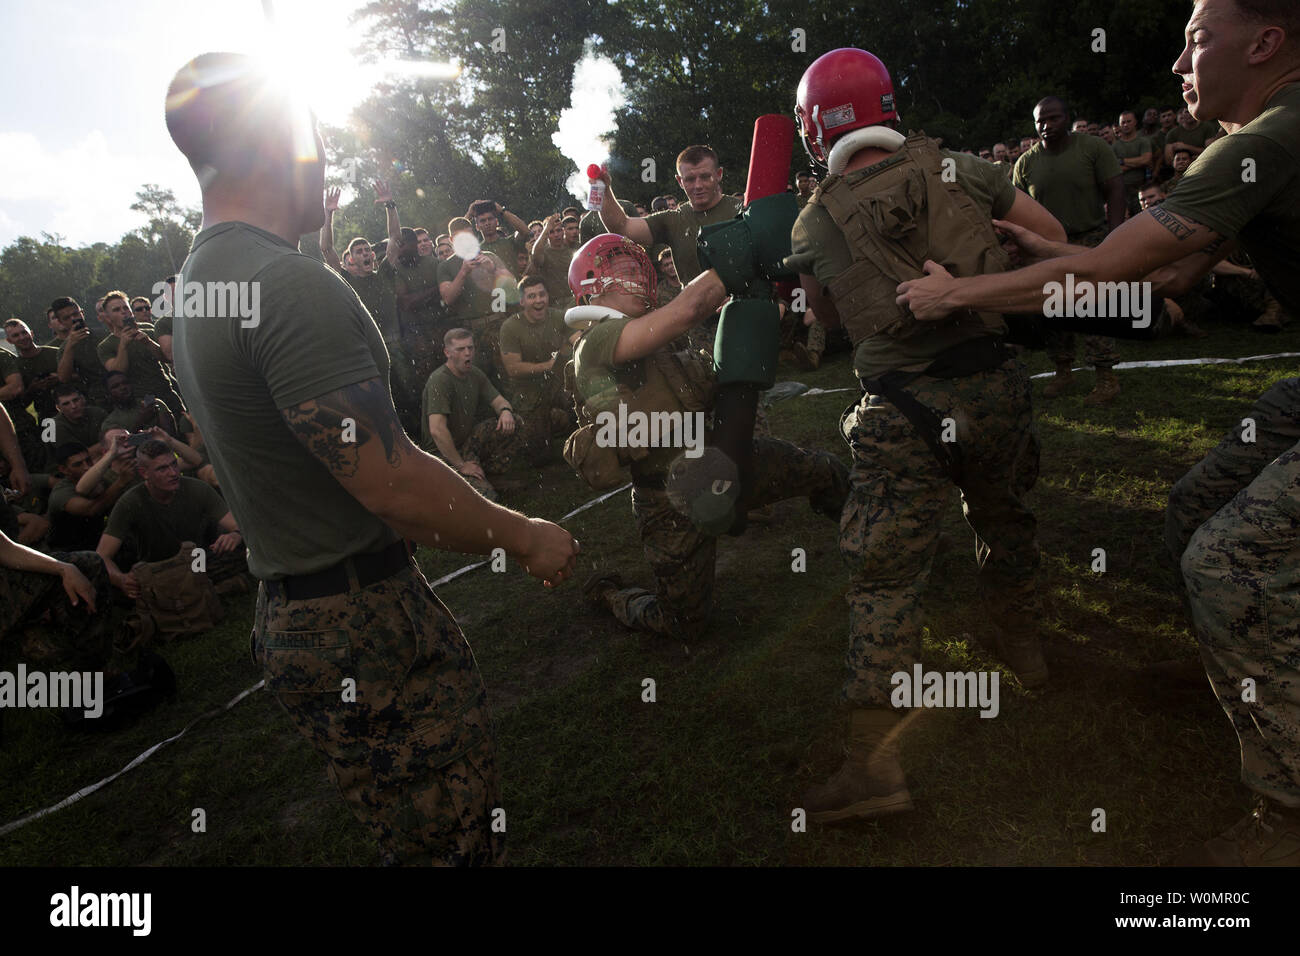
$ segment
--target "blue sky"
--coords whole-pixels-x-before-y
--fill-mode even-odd
[[[198,206],[199,193],[191,171],[167,136],[163,118],[164,91],[176,70],[196,54],[211,50],[257,51],[269,38],[261,0],[39,0],[29,3],[7,3],[0,15],[0,60],[3,64],[7,102],[0,112],[0,248],[22,235],[59,234],[65,245],[80,246],[99,241],[115,242],[126,232],[144,224],[141,216],[128,210],[137,189],[147,181],[172,189],[183,204]],[[361,35],[348,25],[348,14],[357,4],[340,0],[275,0],[277,18],[302,62],[335,62]]]

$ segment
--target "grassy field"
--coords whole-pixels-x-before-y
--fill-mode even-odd
[[[1032,695],[1007,678],[996,719],[980,719],[976,710],[926,710],[902,741],[916,812],[881,822],[792,832],[791,813],[802,791],[838,767],[841,729],[832,707],[842,676],[847,618],[843,595],[848,572],[837,553],[834,528],[797,500],[779,504],[773,522],[720,542],[715,612],[708,638],[690,646],[629,632],[584,603],[575,583],[550,593],[513,565],[506,574],[474,571],[438,588],[474,646],[496,715],[511,858],[513,864],[1154,865],[1168,862],[1183,848],[1222,830],[1248,809],[1234,735],[1207,688],[1186,689],[1142,675],[1143,664],[1197,658],[1162,546],[1163,510],[1170,485],[1245,413],[1253,398],[1300,365],[1294,360],[1120,371],[1123,394],[1108,408],[1083,406],[1091,371],[1073,395],[1038,405],[1044,471],[1030,498],[1039,520],[1043,556],[1044,632],[1054,681]],[[379,854],[330,785],[322,763],[265,691],[256,692],[87,799],[0,839],[0,865],[372,865]],[[49,711],[7,712],[0,752],[0,825],[53,803],[98,780],[261,679],[248,654],[252,596],[227,601],[227,620],[210,634],[162,649],[179,676],[179,696],[130,728],[108,735],[69,735]],[[994,668],[969,635],[978,625],[972,541],[954,497],[927,596],[926,669]],[[615,567],[629,580],[649,582],[625,492],[567,522],[583,544],[584,568]],[[1120,344],[1125,360],[1300,351],[1300,335],[1265,336],[1210,323],[1212,338]],[[833,427],[852,392],[793,398],[772,407],[776,435],[849,456]],[[594,496],[559,462],[538,473],[506,502],[528,513],[556,518]],[[853,385],[848,357],[840,354],[814,374],[783,370],[785,376],[825,389]],[[464,555],[422,551],[419,559],[430,580],[470,562]],[[791,572],[791,549],[807,549],[807,573]],[[1106,574],[1088,568],[1096,546],[1107,551]],[[195,808],[206,811],[206,833],[190,831]],[[1095,807],[1106,810],[1106,832],[1091,830]],[[645,677],[656,682],[656,702],[641,701]],[[1033,372],[1050,368],[1042,353],[1032,353]]]

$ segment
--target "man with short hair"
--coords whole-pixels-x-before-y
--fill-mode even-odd
[[[434,242],[427,229],[417,226],[414,230],[417,242],[417,250],[420,257],[428,257],[434,253]],[[392,241],[392,232],[390,229],[390,244]]]
[[[519,281],[522,308],[519,313],[507,319],[500,332],[500,349],[511,406],[523,416],[521,428],[523,446],[536,463],[543,464],[551,459],[551,436],[567,436],[572,430],[572,398],[563,388],[563,370],[578,334],[566,326],[563,309],[551,307],[546,283],[540,275],[528,275]]]
[[[1124,182],[1118,159],[1113,151],[1087,134],[1065,132],[1069,125],[1069,111],[1064,99],[1049,95],[1035,106],[1034,115],[1041,141],[1019,159],[1012,174],[1012,184],[1025,191],[1049,211],[1064,226],[1069,242],[1091,246],[1100,243],[1110,230],[1122,225],[1125,215]],[[1120,358],[1113,338],[1084,335],[1085,360],[1096,368],[1096,385],[1084,400],[1089,406],[1109,402],[1119,394],[1120,386],[1112,367]],[[1044,389],[1044,396],[1052,399],[1073,386],[1074,334],[1051,330],[1047,334],[1047,349],[1056,367],[1056,376]]]
[[[106,370],[98,357],[96,343],[87,327],[84,313],[75,300],[69,297],[58,297],[50,304],[54,314],[54,326],[62,338],[59,370],[62,381],[79,383],[91,404],[106,408],[108,400],[103,380]]]
[[[133,543],[136,562],[155,563],[174,557],[188,540],[210,552],[205,562],[207,574],[214,584],[247,571],[242,534],[225,501],[207,483],[181,475],[179,460],[168,443],[153,438],[140,445],[135,458],[141,483],[122,494],[113,506],[95,551],[103,558],[111,583],[133,600],[141,595],[138,581],[133,572],[123,573],[115,561],[125,540]]]
[[[97,354],[107,371],[126,373],[138,395],[153,396],[165,404],[174,416],[179,416],[186,410],[171,374],[164,363],[165,355],[160,345],[151,337],[155,330],[151,323],[136,323],[126,293],[113,290],[103,300],[103,319],[111,334],[101,340],[97,347]]]
[[[577,214],[562,214],[561,224],[563,228],[564,238],[564,242],[573,249],[576,250],[580,244],[580,220]]]
[[[449,235],[445,233],[440,235],[436,238],[435,249],[435,255],[439,261],[443,261],[451,257],[454,253],[451,243],[451,239]]]
[[[110,477],[103,478],[84,494],[77,492],[77,484],[92,468],[92,450],[82,443],[71,441],[57,445],[55,450],[59,479],[50,492],[48,512],[50,527],[47,540],[50,547],[67,550],[95,550],[103,532],[107,515],[122,494],[139,481],[134,465],[134,453],[123,459],[120,453],[121,432],[114,431],[109,451],[118,467]]]
[[[667,243],[671,249],[680,281],[687,285],[702,271],[697,254],[697,240],[701,227],[734,218],[740,212],[741,202],[723,194],[721,185],[724,171],[719,164],[717,155],[710,147],[697,145],[683,149],[676,159],[677,180],[689,200],[688,205],[644,218],[629,218],[614,199],[608,171],[601,172],[607,187],[606,198],[600,211],[602,221],[609,232],[626,236],[649,249],[660,243]]]
[[[184,419],[177,419],[163,401],[156,396],[136,397],[134,388],[128,376],[122,372],[110,372],[104,377],[110,404],[100,426],[101,435],[111,428],[122,428],[130,432],[137,432],[160,426],[170,434],[179,436]]]
[[[29,466],[44,471],[51,448],[42,442],[40,422],[53,417],[56,411],[51,390],[62,382],[58,373],[60,352],[55,348],[36,345],[26,323],[18,319],[10,319],[4,322],[5,339],[15,350],[17,356],[0,355],[0,378],[3,382],[0,393],[13,420],[23,454]],[[29,404],[35,409],[36,419],[26,411]],[[14,375],[18,377],[18,389],[14,388]]]
[[[426,383],[422,401],[423,449],[441,458],[464,477],[475,490],[490,500],[497,500],[497,494],[487,476],[505,472],[521,445],[521,433],[511,404],[496,389],[482,370],[475,365],[473,333],[463,327],[447,331],[445,338],[446,363],[435,370]]]
[[[481,200],[472,203],[465,217],[473,222],[480,236],[480,247],[483,252],[492,252],[510,269],[515,269],[516,252],[528,250],[525,238],[529,233],[527,223],[495,201]],[[500,223],[503,217],[515,231],[507,233],[501,230]]]
[[[956,310],[992,308],[1042,313],[1045,289],[1071,275],[1076,283],[1151,281],[1158,295],[1180,294],[1240,244],[1283,307],[1300,311],[1300,181],[1300,7],[1291,0],[1197,0],[1185,30],[1185,45],[1174,67],[1194,119],[1220,122],[1228,133],[1205,148],[1181,182],[1161,205],[1132,218],[1094,249],[1080,249],[1015,232],[1021,247],[1039,262],[1002,275],[955,279],[930,262],[926,277],[899,285],[899,299],[920,319],[935,319]],[[1258,800],[1255,811],[1221,836],[1207,842],[1187,865],[1300,866],[1300,681],[1295,675],[1300,646],[1300,583],[1300,378],[1287,378],[1270,388],[1211,452],[1174,485],[1166,513],[1165,542],[1181,569],[1191,617],[1208,675],[1237,734],[1243,782]]]
[[[817,184],[817,179],[810,170],[802,169],[795,173],[795,181],[799,208],[803,207],[811,196]]]
[[[1119,133],[1111,148],[1120,163],[1125,192],[1126,208],[1129,215],[1134,215],[1140,211],[1137,193],[1146,182],[1148,169],[1154,149],[1150,139],[1144,135],[1139,135],[1136,114],[1129,109],[1119,115],[1118,125]]]
[[[87,404],[85,394],[74,384],[61,384],[53,389],[53,397],[58,413],[54,416],[56,446],[71,442],[80,443],[93,450],[99,443],[102,424],[108,412],[100,407]]]
[[[552,213],[544,222],[533,245],[530,264],[527,271],[531,275],[540,276],[545,285],[549,301],[559,307],[563,307],[572,301],[568,286],[567,275],[570,263],[576,250],[567,244],[564,237],[564,226],[558,215]]]

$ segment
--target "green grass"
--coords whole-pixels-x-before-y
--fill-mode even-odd
[[[841,729],[832,707],[842,676],[848,618],[843,594],[847,578],[831,526],[798,501],[780,503],[772,523],[720,541],[715,611],[708,637],[692,645],[631,633],[583,603],[576,584],[549,593],[513,565],[504,575],[482,568],[439,588],[473,644],[496,715],[511,857],[514,864],[1148,865],[1168,862],[1182,847],[1220,831],[1247,807],[1232,730],[1209,692],[1175,694],[1142,679],[1136,668],[1161,659],[1196,660],[1162,544],[1163,508],[1170,485],[1242,416],[1255,396],[1298,367],[1295,359],[1240,365],[1121,371],[1121,398],[1105,409],[1082,405],[1093,373],[1084,371],[1076,393],[1038,406],[1044,470],[1030,498],[1040,523],[1047,648],[1055,679],[1045,692],[1029,694],[1007,679],[997,719],[980,719],[976,711],[925,711],[903,740],[903,758],[917,810],[882,822],[791,832],[791,813],[803,789],[837,768]],[[260,690],[89,798],[0,839],[0,865],[95,865],[374,864],[379,854],[328,782],[322,760],[296,734],[274,700]],[[248,654],[252,598],[227,601],[228,619],[208,635],[165,647],[182,689],[177,699],[116,735],[70,735],[45,711],[8,711],[0,751],[0,824],[50,804],[119,769],[142,751],[261,679]],[[968,636],[978,625],[972,542],[955,499],[944,526],[952,544],[937,557],[929,586],[925,666],[939,671],[993,666]],[[626,493],[570,519],[588,568],[617,567],[627,579],[649,583]],[[1300,349],[1294,332],[1271,338],[1212,323],[1212,339],[1120,344],[1124,359],[1261,354]],[[776,435],[849,456],[834,427],[852,392],[788,399],[771,410]],[[594,496],[559,462],[538,473],[508,503],[528,513],[555,518]],[[853,385],[848,357],[840,354],[816,372],[784,375],[824,389]],[[420,563],[431,580],[475,559],[422,550]],[[794,547],[808,551],[807,573],[789,570]],[[1106,549],[1106,574],[1089,570],[1093,547]],[[195,807],[206,811],[206,833],[190,831]],[[1094,807],[1106,811],[1106,832],[1091,830]],[[641,701],[644,678],[655,680],[656,702]],[[1042,353],[1031,353],[1031,371],[1051,369]]]

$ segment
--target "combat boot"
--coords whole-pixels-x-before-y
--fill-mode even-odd
[[[828,452],[817,452],[818,457],[827,460],[833,473],[833,484],[829,489],[818,494],[809,496],[809,504],[813,511],[836,522],[840,520],[850,489],[850,471],[838,457]]]
[[[795,342],[792,347],[792,351],[795,362],[801,370],[815,370],[819,368],[822,352],[810,349],[803,342]]]
[[[812,786],[802,797],[802,806],[811,821],[821,823],[831,823],[854,819],[868,819],[911,810],[913,806],[898,755],[898,741],[903,722],[895,712],[883,709],[858,709],[851,712],[848,744],[845,760],[839,771],[824,784]]]
[[[1120,385],[1113,369],[1105,368],[1097,368],[1097,374],[1096,383],[1091,393],[1083,399],[1085,405],[1100,405],[1110,402],[1120,394]]]
[[[1182,856],[1177,863],[1186,866],[1300,866],[1300,808],[1288,808],[1261,796],[1255,809],[1222,835],[1205,842],[1202,846]]]
[[[1017,605],[1008,595],[996,592],[983,597],[982,604],[987,624],[975,631],[976,640],[1011,669],[1024,687],[1029,690],[1041,688],[1048,683],[1049,671],[1042,653],[1042,648],[1036,616]]]
[[[1273,334],[1281,332],[1283,328],[1282,313],[1279,301],[1270,294],[1267,298],[1267,306],[1264,312],[1252,322],[1252,327],[1255,331]]]
[[[1067,362],[1063,363],[1059,362],[1056,365],[1056,374],[1052,381],[1047,384],[1043,392],[1044,396],[1048,398],[1054,398],[1069,390],[1074,385],[1074,380],[1071,363]]]
[[[593,606],[608,609],[610,596],[623,587],[621,576],[616,573],[598,571],[591,575],[583,585],[582,593]]]

